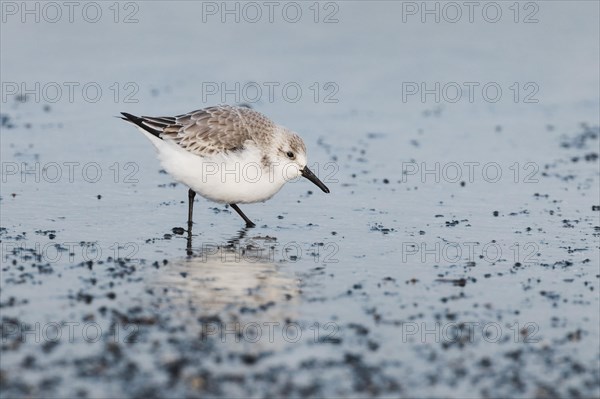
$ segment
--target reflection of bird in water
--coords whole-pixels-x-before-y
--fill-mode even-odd
[[[166,289],[166,299],[172,303],[174,312],[193,312],[197,316],[210,316],[224,312],[236,312],[239,319],[248,314],[254,319],[262,317],[267,309],[274,308],[280,309],[279,302],[292,300],[298,295],[298,287],[295,279],[281,270],[275,263],[277,243],[275,237],[260,237],[246,238],[247,230],[243,229],[233,238],[222,243],[205,243],[191,252],[191,237],[188,237],[188,257],[172,261],[155,277],[159,278],[150,284]],[[275,316],[269,311],[269,317]]]

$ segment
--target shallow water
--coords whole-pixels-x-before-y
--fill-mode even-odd
[[[321,6],[317,24],[309,3],[302,3],[303,17],[295,24],[274,16],[275,22],[222,19],[200,2],[136,2],[137,8],[121,9],[117,24],[107,2],[100,21],[27,22],[8,14],[2,25],[2,155],[0,312],[2,327],[1,397],[203,397],[330,396],[367,397],[596,397],[600,395],[599,234],[598,4],[593,2],[537,2],[536,23],[522,23],[535,8],[521,8],[517,24],[509,3],[500,3],[504,18],[493,24],[474,13],[474,22],[421,21],[408,2],[339,2]],[[245,231],[237,214],[223,206],[196,200],[192,256],[187,255],[187,236],[173,233],[173,227],[185,227],[187,190],[162,172],[149,142],[132,127],[113,117],[122,111],[148,115],[176,114],[220,102],[247,103],[305,137],[311,165],[333,192],[327,196],[305,180],[289,184],[269,202],[241,207],[259,227]],[[95,103],[78,89],[52,103],[51,83],[94,83],[103,93]],[[461,100],[452,103],[452,84],[439,97],[406,93],[414,84],[435,87],[456,83],[463,88]],[[494,103],[477,89],[470,102],[465,83],[500,87],[503,95]],[[9,90],[23,82],[35,89],[24,102]],[[277,89],[286,85],[303,90],[297,102]],[[264,91],[254,103],[250,89],[255,81]],[[136,23],[121,23],[133,10]],[[338,22],[323,23],[327,15]]]

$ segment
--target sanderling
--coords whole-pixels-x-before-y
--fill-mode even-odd
[[[300,176],[307,178],[325,192],[330,193],[328,189],[307,166],[306,148],[302,139],[295,133],[284,127],[277,125],[260,113],[249,108],[221,105],[194,111],[173,117],[138,117],[122,111],[123,119],[136,125],[155,146],[162,166],[174,179],[188,187],[188,231],[191,231],[193,204],[196,193],[215,202],[228,204],[244,219],[247,227],[255,227],[253,223],[236,204],[262,202],[269,199],[280,190],[285,183]]]

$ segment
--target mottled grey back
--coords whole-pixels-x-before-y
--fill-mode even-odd
[[[173,117],[142,117],[142,123],[153,129],[161,131],[159,138],[172,140],[183,148],[197,155],[203,156],[225,151],[238,151],[243,149],[247,142],[253,142],[258,145],[269,143],[273,137],[275,124],[265,116],[258,112],[244,107],[237,107],[226,105],[220,105],[194,111]]]

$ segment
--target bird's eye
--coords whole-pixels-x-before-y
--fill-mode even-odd
[[[288,158],[293,159],[294,159],[295,156],[293,152],[289,151],[286,154]]]

